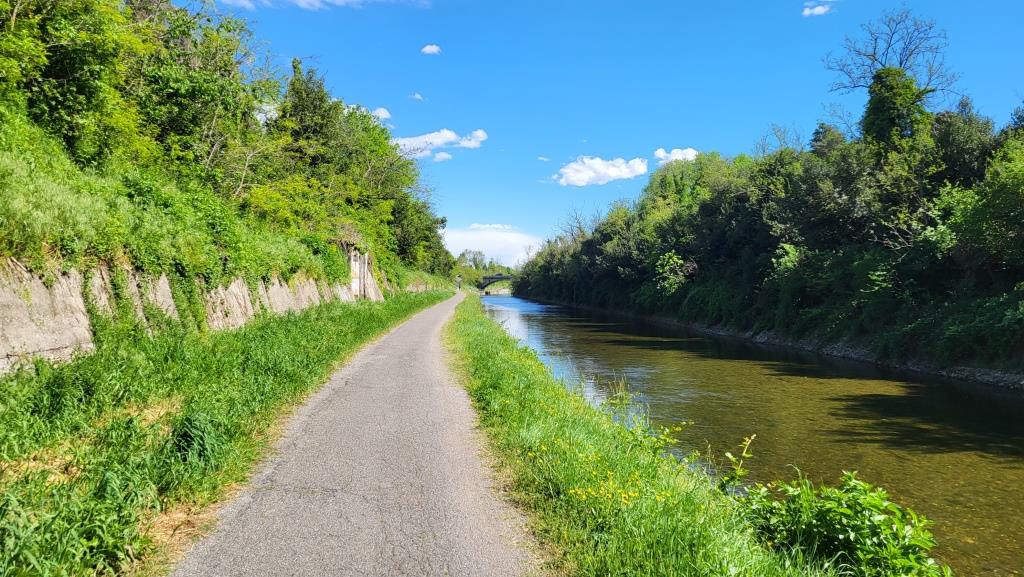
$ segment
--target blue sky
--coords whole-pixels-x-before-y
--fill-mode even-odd
[[[949,33],[948,65],[962,76],[956,86],[1000,126],[1024,99],[1024,43],[1020,42],[1019,22],[1024,21],[1024,2],[939,0],[898,3],[875,0],[738,0],[727,3],[687,0],[614,2],[458,0],[391,1],[355,0],[218,0],[220,7],[247,19],[282,71],[295,56],[321,71],[333,93],[347,102],[378,110],[409,152],[417,155],[438,213],[448,217],[449,249],[478,248],[510,264],[523,256],[525,247],[553,235],[573,210],[589,215],[604,209],[615,199],[635,199],[650,173],[666,158],[686,157],[696,151],[717,151],[727,155],[750,152],[774,122],[809,138],[817,120],[829,118],[824,105],[837,102],[859,115],[865,94],[839,95],[828,91],[834,76],[822,66],[822,56],[841,49],[842,38],[889,8],[905,5],[920,16],[933,19]]]

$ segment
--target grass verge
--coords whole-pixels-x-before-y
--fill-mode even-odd
[[[666,440],[642,427],[628,428],[615,422],[610,414],[597,410],[556,380],[531,350],[520,345],[484,314],[478,299],[470,297],[460,305],[447,329],[449,344],[497,456],[502,473],[508,476],[516,499],[530,515],[539,540],[557,552],[552,563],[557,573],[588,575],[773,576],[822,574],[777,551],[762,548],[739,506],[716,488],[708,476],[663,453]]]
[[[271,441],[277,420],[324,382],[335,366],[365,343],[420,310],[451,294],[443,291],[415,294],[401,293],[382,303],[329,303],[297,314],[262,318],[237,331],[203,334],[173,325],[151,337],[139,325],[112,325],[96,336],[100,344],[95,353],[59,367],[44,363],[0,381],[0,575],[103,575],[136,572],[161,555],[168,520],[182,515],[182,511],[198,511],[224,495],[227,487],[246,478]]]

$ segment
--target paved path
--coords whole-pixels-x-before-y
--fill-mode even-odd
[[[175,577],[208,576],[365,575],[398,576],[462,575],[475,577],[520,575],[530,567],[522,521],[496,494],[480,456],[481,439],[474,427],[475,415],[465,392],[453,379],[446,366],[440,331],[461,297],[456,297],[420,313],[353,357],[292,419],[272,458],[252,481],[252,486],[222,510],[216,530],[189,552],[174,572]]]

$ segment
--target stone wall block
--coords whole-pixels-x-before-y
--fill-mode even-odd
[[[67,360],[79,351],[90,351],[94,349],[90,324],[83,296],[84,281],[81,274],[75,271],[59,275],[49,287],[19,263],[10,259],[0,264],[0,371],[11,368],[20,360],[30,356],[38,356],[53,360]]]
[[[208,292],[205,299],[205,303],[207,326],[212,330],[223,330],[239,328],[256,316],[256,310],[252,302],[248,286],[243,279],[237,278],[226,287],[218,287]]]
[[[172,294],[169,280],[166,274],[161,274],[158,278],[148,283],[146,290],[146,299],[148,303],[156,307],[172,318],[179,319],[179,315]]]
[[[113,287],[109,269],[106,265],[102,265],[90,271],[89,286],[89,297],[99,313],[110,316],[114,315],[114,302]]]

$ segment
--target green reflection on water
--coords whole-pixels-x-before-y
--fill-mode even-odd
[[[610,393],[601,384],[624,378],[656,426],[693,421],[684,431],[680,451],[710,447],[719,453],[732,448],[745,436],[756,433],[751,478],[762,481],[794,477],[794,465],[815,481],[835,482],[842,470],[858,470],[862,479],[884,486],[896,500],[933,519],[940,546],[935,553],[962,575],[1020,575],[1024,564],[1024,425],[1020,403],[987,399],[946,383],[903,376],[871,366],[686,333],[671,329],[502,296],[484,298],[489,314],[541,355],[552,371],[572,382],[582,382],[585,396],[600,402]]]

